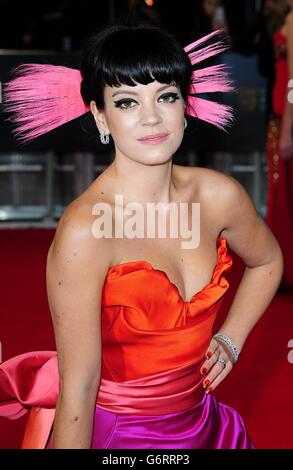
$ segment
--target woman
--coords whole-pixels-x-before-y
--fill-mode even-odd
[[[159,28],[145,25],[138,27],[116,26],[90,37],[83,48],[81,100],[76,95],[75,71],[53,67],[45,73],[22,75],[6,88],[6,99],[15,110],[22,139],[32,138],[90,109],[104,144],[112,136],[115,148],[115,160],[85,191],[66,208],[60,220],[47,256],[47,290],[56,338],[57,353],[42,351],[17,356],[0,365],[2,414],[14,419],[31,407],[22,448],[254,448],[241,417],[236,410],[218,401],[212,392],[230,373],[249,333],[269,304],[278,286],[282,270],[282,255],[276,240],[258,214],[244,189],[236,180],[213,170],[172,165],[172,156],[181,144],[185,125],[185,112],[223,128],[231,117],[226,106],[195,97],[195,92],[224,91],[230,89],[222,66],[192,71],[192,65],[222,50],[221,42],[198,48],[218,33],[213,33],[182,50],[172,36]],[[180,217],[180,236],[154,237],[143,224],[150,203],[161,203],[161,214],[174,229],[173,208],[184,202],[188,218],[194,203],[200,204],[200,214],[194,227],[195,245],[182,248],[185,217]],[[247,267],[229,313],[219,332],[213,336],[212,326],[229,285],[225,275],[233,263],[227,245],[243,259]],[[124,208],[139,210],[138,237],[133,237],[133,227],[123,213]],[[100,211],[104,211],[103,229],[99,219]],[[103,230],[108,228],[111,236],[105,236]],[[66,93],[59,90],[67,83]]]
[[[272,105],[273,111],[268,125],[267,146],[268,172],[268,189],[266,222],[278,240],[284,256],[284,271],[280,288],[293,289],[293,253],[291,243],[293,232],[293,110],[293,102],[289,98],[289,82],[293,77],[293,0],[279,1],[280,14],[283,13],[283,24],[275,32],[273,37],[275,53],[275,83],[273,88]]]

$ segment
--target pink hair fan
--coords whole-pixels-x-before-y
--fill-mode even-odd
[[[29,63],[20,65],[14,69],[14,78],[4,84],[4,111],[14,113],[8,120],[16,125],[12,132],[16,139],[24,144],[84,114],[91,109],[85,105],[80,93],[80,87],[82,78],[79,70],[68,67],[49,64],[33,64]],[[229,78],[224,64],[220,64],[193,71],[190,86],[186,114],[210,123],[222,129],[233,120],[232,110],[229,106],[195,96],[197,93],[226,92],[234,91]],[[221,41],[199,48],[210,39],[223,30],[217,30],[188,45],[184,49],[193,65],[222,52],[227,48]]]
[[[236,90],[228,76],[227,67],[222,64],[207,67],[193,71],[189,90],[188,105],[185,113],[214,125],[219,128],[225,130],[225,127],[233,121],[233,108],[227,105],[195,96],[197,94],[215,92],[232,92]],[[221,40],[215,43],[201,48],[193,52],[191,52],[216,35],[224,31],[221,29],[215,31],[184,47],[185,52],[188,53],[192,66],[224,51],[228,48]]]

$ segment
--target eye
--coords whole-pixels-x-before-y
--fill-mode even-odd
[[[131,99],[123,99],[115,101],[114,100],[115,106],[121,109],[127,109],[133,107],[132,105],[131,107],[131,103],[135,103],[135,101]]]
[[[173,93],[169,92],[171,93],[166,93],[160,96],[159,100],[163,99],[165,102],[169,103],[173,103],[177,100],[180,99],[178,94],[177,93]]]

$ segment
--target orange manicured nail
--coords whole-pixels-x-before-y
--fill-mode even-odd
[[[203,375],[205,375],[207,371],[207,368],[203,367],[205,368],[202,368],[201,373]]]
[[[211,387],[210,387],[204,392],[208,394],[209,393],[214,389]]]
[[[210,383],[210,382],[208,379],[204,381],[203,384],[203,388],[205,389]]]
[[[212,356],[212,352],[210,351],[208,351],[206,355],[208,359]]]

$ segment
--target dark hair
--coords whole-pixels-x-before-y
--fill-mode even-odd
[[[93,33],[84,40],[82,47],[81,76],[82,74],[81,93],[84,103],[89,106],[91,100],[95,100],[97,108],[104,109],[104,86],[119,86],[123,84],[135,87],[136,83],[147,84],[156,80],[162,83],[174,83],[179,87],[184,100],[186,102],[192,71],[192,66],[186,53],[174,37],[162,28],[147,24],[142,24],[137,26],[115,25],[107,28],[97,33]]]

